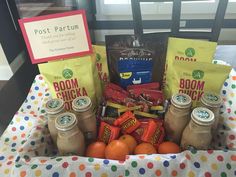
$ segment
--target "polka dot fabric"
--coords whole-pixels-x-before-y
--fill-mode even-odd
[[[235,83],[236,75],[235,71],[231,73],[226,85],[225,83],[221,91],[227,93],[224,97],[224,103],[222,107],[222,119],[220,131],[217,136],[226,138],[220,141],[221,147],[217,141],[217,148],[223,150],[201,151],[185,151],[179,154],[157,155],[149,155],[127,156],[126,162],[103,159],[88,158],[76,156],[68,156],[64,157],[58,156],[57,152],[53,146],[52,141],[47,128],[47,119],[45,116],[45,103],[50,97],[48,88],[42,76],[38,75],[33,83],[29,93],[23,104],[12,120],[8,127],[2,136],[0,142],[0,174],[3,176],[10,176],[29,177],[33,176],[40,177],[56,177],[67,176],[71,177],[82,176],[87,177],[98,176],[102,177],[115,176],[119,177],[132,176],[181,176],[194,177],[198,176],[209,177],[217,176],[226,177],[236,176],[236,153],[234,148],[236,132],[234,125],[236,125],[235,106],[235,98],[231,98],[234,92],[232,84]]]
[[[217,149],[227,149],[236,150],[236,121],[236,73],[235,69],[232,69],[230,73],[228,78],[225,81],[222,87],[221,91],[221,95],[223,99],[223,104],[222,104],[220,112],[221,112],[221,117],[219,123],[219,128],[217,133],[213,139],[212,148]],[[216,64],[218,64],[229,65],[223,61],[217,60],[212,61]]]
[[[187,177],[203,177],[226,176],[230,177],[235,176],[236,162],[236,153],[232,151],[218,151],[214,150],[210,151],[198,151],[185,151],[179,154],[153,155],[145,155],[129,156],[126,162],[126,166],[130,168],[127,169],[128,176],[161,176],[166,177],[168,176],[173,177],[177,176],[182,177],[186,176]]]

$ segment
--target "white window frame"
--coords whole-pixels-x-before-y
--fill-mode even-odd
[[[219,0],[211,0],[203,2],[198,1],[192,2],[182,2],[182,5],[181,14],[215,14],[218,3]],[[129,4],[119,4],[118,5],[119,0],[116,0],[117,4],[104,4],[104,0],[98,0],[97,3],[98,9],[98,14],[102,15],[111,16],[117,15],[121,16],[128,15],[132,15],[131,9],[131,5]],[[158,15],[156,14],[164,15],[171,14],[172,8],[172,3],[170,2],[165,2],[163,3],[155,3],[147,4],[145,3],[141,5],[142,15]],[[227,11],[227,13],[232,14],[236,14],[236,0],[229,0]],[[194,7],[193,5],[194,2]]]
[[[119,0],[115,0],[117,1],[117,4],[105,4],[104,1],[106,0],[98,0],[97,3],[97,5],[101,11],[100,13],[103,15],[132,15],[131,10],[131,5],[126,3],[127,4],[118,4]],[[156,13],[158,9],[158,5],[155,3],[142,3],[141,7],[143,14],[154,14]]]

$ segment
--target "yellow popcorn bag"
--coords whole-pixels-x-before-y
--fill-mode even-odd
[[[170,86],[172,71],[173,70],[175,66],[173,64],[174,61],[185,61],[188,63],[195,62],[202,62],[211,63],[216,49],[217,43],[208,41],[198,40],[189,39],[177,38],[170,37],[168,40],[168,44],[166,61],[165,72],[163,80],[164,90],[165,96],[166,98],[170,98],[171,96],[170,92],[171,88]],[[186,67],[188,67],[187,63]]]
[[[200,62],[192,62],[190,63],[186,61],[174,61],[173,63],[174,67],[172,73],[170,85],[171,91],[171,95],[178,93],[184,93],[188,95],[192,98],[193,103],[193,107],[198,106],[199,106],[200,99],[204,92],[213,92],[220,95],[220,91],[224,82],[228,76],[232,68],[229,66]]]
[[[98,45],[93,45],[93,49],[96,56],[96,68],[98,72],[98,77],[101,82],[101,86],[103,90],[105,84],[108,82],[109,82],[109,75],[107,62],[106,47],[101,45],[102,46]]]
[[[53,98],[62,98],[65,102],[65,106],[66,110],[72,110],[72,102],[76,97],[83,96],[89,96],[91,99],[94,106],[97,106],[98,99],[101,95],[101,88],[100,82],[96,79],[98,76],[97,71],[95,67],[95,58],[91,56],[85,56],[85,57],[63,60],[52,62],[42,64],[38,64],[40,72],[44,77],[48,85]]]

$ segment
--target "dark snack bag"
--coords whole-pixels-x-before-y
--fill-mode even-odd
[[[137,43],[135,39],[134,35],[112,35],[106,36],[106,46],[108,61],[108,66],[110,77],[111,82],[118,84],[125,88],[129,85],[136,84],[141,84],[153,82],[157,82],[161,83],[164,71],[167,45],[168,37],[168,33],[158,33],[154,34],[147,34],[143,35],[142,40]]]
[[[120,116],[119,111],[119,109],[127,109],[127,107],[120,104],[109,101],[107,101],[105,107],[105,114],[101,116],[105,117],[103,116],[107,117],[111,117],[116,118]]]
[[[114,125],[113,124],[116,119],[117,118],[109,117],[102,117],[101,120],[102,121],[110,125]]]

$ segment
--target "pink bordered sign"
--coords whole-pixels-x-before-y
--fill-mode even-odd
[[[87,55],[92,53],[92,48],[85,12],[84,10],[77,10],[63,13],[41,16],[29,18],[21,19],[20,18],[19,22],[23,35],[31,60],[33,64],[40,63],[52,60],[71,58],[79,56]]]

